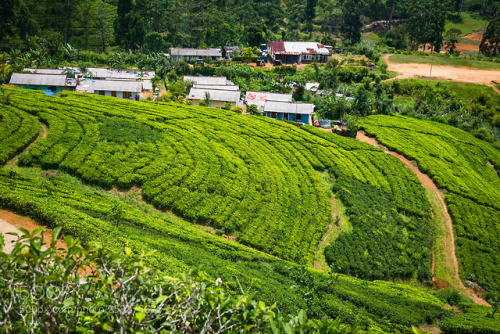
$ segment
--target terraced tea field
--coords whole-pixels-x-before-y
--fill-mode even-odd
[[[0,207],[26,215],[50,227],[62,226],[64,232],[80,237],[85,243],[98,242],[119,253],[125,244],[138,254],[144,252],[146,261],[173,276],[202,264],[209,274],[255,292],[268,303],[277,303],[285,313],[304,308],[313,317],[325,315],[358,324],[371,331],[409,332],[409,325],[428,322],[446,313],[441,302],[421,289],[381,281],[370,282],[338,274],[329,274],[311,269],[317,244],[330,221],[331,214],[330,191],[325,188],[318,172],[326,170],[334,181],[334,195],[343,200],[352,223],[352,232],[341,234],[328,248],[328,260],[333,272],[369,278],[430,278],[430,207],[417,178],[396,159],[369,145],[320,131],[308,126],[299,127],[261,117],[244,116],[222,110],[173,104],[157,104],[125,101],[104,97],[65,92],[54,98],[37,92],[6,88],[11,103],[1,110],[0,128],[20,140],[2,139],[0,146],[8,148],[4,161],[13,158],[37,136],[43,123],[47,130],[46,137],[40,136],[28,152],[19,157],[18,166],[4,166],[0,171]]]
[[[479,140],[467,132],[442,124],[398,116],[371,116],[359,122],[367,133],[375,137],[384,145],[418,163],[419,168],[430,176],[440,189],[447,193],[445,200],[452,219],[458,255],[461,279],[472,280],[488,290],[498,290],[500,286],[500,181],[498,174],[500,167],[500,152],[489,143]]]

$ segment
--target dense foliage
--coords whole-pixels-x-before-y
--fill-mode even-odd
[[[276,303],[284,313],[297,312],[302,308],[316,319],[326,315],[376,331],[379,327],[385,331],[407,331],[408,325],[430,321],[444,313],[440,304],[419,289],[382,282],[365,282],[338,274],[320,273],[260,252],[232,241],[236,237],[239,242],[300,263],[311,264],[316,246],[330,216],[329,196],[316,170],[335,168],[337,177],[352,178],[382,190],[396,199],[399,212],[425,215],[429,205],[421,201],[421,190],[413,187],[416,183],[397,160],[366,144],[304,126],[300,128],[265,118],[239,115],[225,111],[172,104],[167,105],[122,101],[111,98],[68,93],[55,98],[24,90],[9,89],[13,106],[38,117],[48,125],[48,136],[31,147],[29,153],[20,157],[21,164],[36,166],[29,168],[4,168],[0,175],[0,206],[31,217],[50,226],[61,226],[66,233],[77,236],[87,245],[96,240],[118,253],[127,245],[135,253],[157,250],[145,258],[147,263],[172,275],[177,275],[195,265],[203,265],[209,274],[227,281],[238,281],[243,288],[257,292],[259,298],[270,304]],[[130,129],[141,127],[149,141],[160,133],[163,140],[142,143],[132,130],[127,142],[107,141],[99,131],[113,131],[115,124],[124,124]],[[141,189],[134,188],[123,195],[91,185],[128,188],[132,185],[141,186],[143,197],[160,208],[169,209],[192,222],[207,224],[212,227],[200,227],[170,214],[163,214],[133,196],[141,197]],[[408,258],[404,271],[415,271],[415,264],[428,272],[428,260]],[[408,240],[406,246],[416,252],[426,245],[427,236],[420,240]],[[58,169],[60,174],[45,179],[37,165]],[[358,233],[344,251],[365,241],[369,234]],[[365,267],[378,266],[370,257],[364,257]],[[397,273],[382,272],[389,277],[398,277]],[[216,235],[205,233],[202,229],[212,230]],[[68,175],[64,171],[71,173],[85,182]],[[394,207],[376,209],[393,211]],[[229,225],[238,221],[243,225]],[[244,197],[237,198],[239,190]],[[402,219],[401,224],[412,223]]]
[[[487,307],[483,306],[466,304],[467,305],[458,305],[463,312],[463,313],[452,316],[441,323],[440,328],[444,334],[490,334],[496,334],[500,333],[500,317],[498,314],[494,315],[491,307]]]
[[[163,52],[172,46],[195,47],[220,47],[224,45],[244,45],[257,46],[270,40],[309,40],[316,39],[327,44],[335,44],[335,36],[340,34],[346,44],[359,42],[362,27],[367,23],[380,20],[409,19],[408,29],[411,40],[417,43],[440,43],[444,20],[447,15],[460,18],[461,9],[490,15],[499,7],[495,0],[459,0],[447,1],[423,0],[414,1],[392,0],[364,0],[360,1],[344,0],[233,0],[229,1],[211,0],[82,0],[78,1],[64,0],[10,0],[0,3],[0,47],[25,50],[46,46],[53,55],[62,45],[69,44],[80,49],[89,50],[109,51],[110,47],[117,47],[125,51],[138,50],[153,52]]]
[[[480,140],[468,133],[443,124],[418,120],[400,116],[373,116],[360,120],[360,125],[369,134],[375,136],[384,145],[417,162],[421,170],[429,175],[439,187],[447,192],[446,203],[453,220],[458,259],[460,264],[460,274],[463,279],[469,279],[476,282],[486,289],[496,291],[500,288],[500,239],[498,234],[500,221],[500,181],[498,174],[500,167],[500,152],[490,144]]]
[[[237,332],[254,333],[269,332],[352,333],[350,326],[325,318],[321,320],[308,320],[305,310],[287,320],[274,305],[270,307],[248,295],[234,295],[228,288],[227,284],[220,279],[213,281],[197,269],[176,279],[146,267],[142,257],[133,254],[131,248],[124,248],[124,255],[116,255],[95,244],[86,249],[70,236],[65,236],[64,248],[57,248],[60,227],[53,231],[50,244],[44,244],[42,227],[30,233],[26,229],[15,243],[12,251],[8,253],[0,252],[0,328],[5,332],[39,333],[43,332],[60,333],[87,332],[112,333],[121,332],[162,333]],[[3,246],[3,236],[0,236],[0,246]]]
[[[11,157],[17,153],[33,141],[38,134],[40,125],[37,119],[31,115],[24,112],[21,112],[17,109],[10,106],[9,94],[4,96],[5,101],[3,105],[1,106],[2,110],[0,113],[0,164],[4,164]]]
[[[42,100],[36,93],[23,96],[19,90],[11,90],[13,105],[20,109],[38,116],[49,128],[49,135],[37,142],[19,161],[20,165],[63,169],[87,182],[107,188],[116,187],[127,190],[133,185],[142,187],[142,195],[147,201],[164,210],[169,210],[192,222],[210,225],[234,236],[240,242],[284,258],[311,264],[317,244],[329,219],[331,211],[328,196],[315,169],[328,169],[336,166],[341,174],[382,189],[401,199],[399,208],[423,216],[428,209],[428,202],[422,201],[421,190],[410,187],[415,181],[405,172],[386,173],[391,169],[405,171],[396,159],[387,159],[382,153],[367,145],[307,128],[315,137],[295,127],[265,118],[239,117],[232,113],[179,105],[157,106],[143,103],[139,104],[68,93],[59,98]],[[425,238],[413,242],[426,244]],[[422,260],[421,265],[428,268],[428,263]]]
[[[429,119],[461,128],[474,134],[482,139],[489,141],[500,140],[500,96],[491,88],[480,85],[437,81],[438,82],[427,82],[419,80],[395,80],[385,85],[384,89],[386,93],[394,98],[394,104],[403,115],[425,117]],[[491,136],[496,136],[493,138],[486,136],[480,137],[480,131],[486,131]]]
[[[401,193],[414,195],[401,198],[394,198],[392,194],[384,190],[363,182],[343,177],[336,179],[334,190],[338,197],[346,207],[350,222],[353,226],[352,232],[341,234],[332,245],[325,248],[325,256],[334,271],[370,279],[397,278],[410,279],[416,276],[419,280],[430,279],[430,272],[429,267],[432,244],[430,236],[430,226],[422,224],[422,220],[429,222],[430,218],[428,213],[414,211],[426,206],[421,203],[426,203],[425,195],[417,181],[412,184],[393,184],[392,187],[410,186]],[[392,166],[388,164],[384,170],[385,173],[400,173],[397,163]]]

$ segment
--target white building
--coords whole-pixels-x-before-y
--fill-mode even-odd
[[[111,96],[125,99],[138,100],[140,99],[139,93],[141,93],[143,85],[141,81],[110,80],[104,80],[82,79],[76,89],[76,90],[81,92],[106,96]]]
[[[275,119],[280,120],[284,120],[293,121],[305,124],[312,125],[314,124],[314,104],[304,103],[283,102],[271,101],[266,101],[264,105],[264,112],[266,116]]]
[[[263,111],[264,105],[266,101],[290,102],[292,102],[292,94],[273,93],[269,92],[261,92],[247,91],[245,98],[246,102],[248,106],[253,104],[257,106],[258,110]]]

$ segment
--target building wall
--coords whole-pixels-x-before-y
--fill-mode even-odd
[[[225,108],[225,101],[211,101],[210,107],[220,108]],[[203,101],[201,100],[190,100],[192,101],[192,105],[199,106],[200,101]],[[236,106],[236,102],[231,102],[231,108],[235,108]]]
[[[312,115],[302,114],[301,114],[300,118],[296,120],[299,122],[310,125],[313,125]],[[277,118],[274,118],[278,120],[283,120],[284,118],[284,113],[277,113]],[[295,115],[296,114],[288,114],[288,120],[292,120]],[[267,112],[266,115],[267,117],[272,118],[271,116],[271,112]]]
[[[40,90],[44,91],[49,89],[51,87],[47,86],[43,86],[27,85],[15,85],[15,86],[20,88],[36,90]],[[60,92],[62,91],[62,87],[58,86],[55,87],[55,92]]]
[[[131,100],[136,100],[136,97],[140,96],[138,95],[140,94],[134,92],[132,93],[131,94]],[[119,98],[124,98],[123,96],[123,92],[116,92],[116,97]],[[104,91],[104,96],[112,96],[112,92],[110,91]],[[101,91],[94,91],[95,96],[96,95],[100,95],[99,92]]]

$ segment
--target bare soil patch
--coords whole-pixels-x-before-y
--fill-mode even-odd
[[[467,82],[492,86],[492,81],[496,81],[500,82],[500,71],[492,70],[480,70],[463,67],[458,67],[438,65],[434,65],[432,68],[432,77],[444,80],[448,80],[460,82]],[[393,63],[389,61],[390,54],[382,56],[388,66],[388,70],[397,72],[397,79],[411,79],[416,78],[429,77],[431,65],[429,64],[425,64],[409,63],[405,64]]]
[[[461,42],[456,44],[456,50],[462,52],[479,52],[479,45],[468,43]]]
[[[465,38],[467,38],[476,41],[481,41],[483,36],[484,31],[477,31],[479,32],[474,32],[465,36]]]
[[[433,206],[433,210],[442,210],[438,213],[443,217],[443,222],[448,232],[445,236],[442,241],[446,254],[448,254],[448,261],[452,261],[453,265],[453,275],[458,283],[460,289],[468,295],[475,303],[490,306],[488,303],[476,295],[473,290],[464,286],[459,276],[459,267],[455,251],[453,228],[451,217],[448,212],[444,199],[445,195],[439,190],[430,177],[419,170],[415,162],[409,160],[403,156],[395,152],[390,151],[382,145],[374,138],[368,137],[364,131],[358,131],[356,139],[360,141],[365,142],[373,146],[381,148],[386,154],[390,154],[396,157],[406,165],[419,179],[423,187],[435,193],[439,199],[440,207]],[[445,283],[449,283],[435,277],[433,277],[433,282],[443,285]]]
[[[10,232],[14,233],[23,234],[19,230],[19,228],[24,228],[31,232],[38,228],[42,226],[40,224],[28,217],[22,216],[9,211],[0,209],[0,233],[4,234],[5,241],[5,245],[4,252],[9,253],[12,251],[14,242],[18,238],[11,235],[5,235]],[[46,232],[44,234],[44,241],[46,244],[50,244],[52,236],[52,231],[46,228]],[[63,239],[60,238],[57,243],[56,248],[65,248],[67,247]]]

